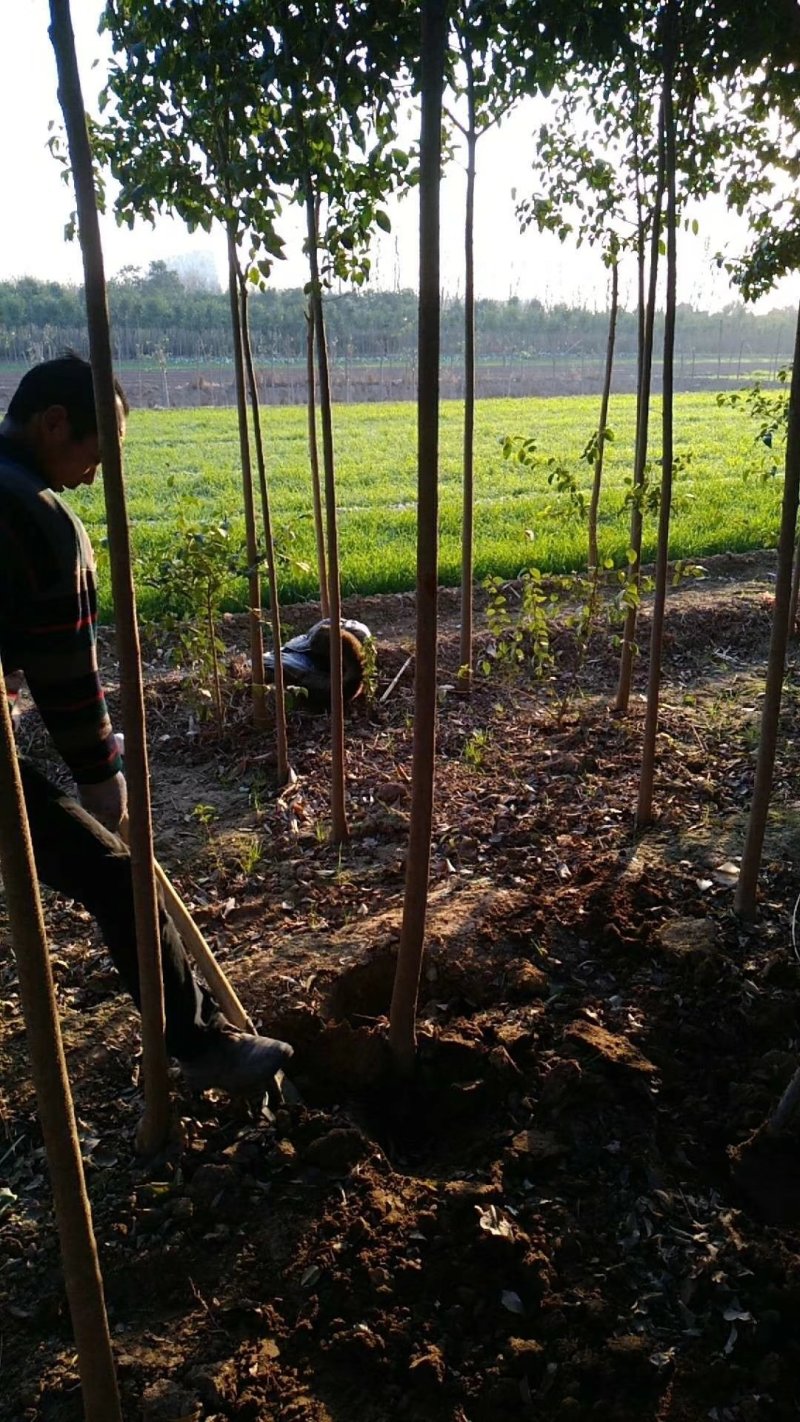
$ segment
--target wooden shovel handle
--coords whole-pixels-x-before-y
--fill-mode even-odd
[[[166,909],[176,923],[183,941],[228,1020],[236,1027],[243,1031],[254,1033],[254,1026],[227,976],[217,961],[209,945],[161,865],[155,859],[154,864],[156,879],[162,890]]]
[[[253,1033],[255,1028],[228,978],[214,956],[212,949],[196,924],[177,891],[158,861],[154,859],[154,869],[156,881],[161,887],[165,908],[177,925],[181,938],[229,1022],[240,1030]],[[119,826],[118,833],[127,844],[127,817]]]

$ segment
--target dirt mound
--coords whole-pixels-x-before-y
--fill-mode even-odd
[[[602,1418],[604,1422],[780,1422],[797,1417],[800,1184],[793,1141],[764,1144],[759,1128],[796,1068],[800,997],[790,929],[796,893],[798,765],[792,667],[757,925],[748,929],[732,916],[732,887],[751,789],[757,706],[769,630],[770,560],[718,561],[716,580],[683,586],[672,599],[656,787],[658,825],[637,843],[631,832],[641,740],[640,701],[626,722],[608,714],[617,653],[602,639],[589,648],[584,694],[557,717],[570,672],[557,665],[551,682],[478,677],[471,699],[442,693],[427,946],[420,989],[418,1075],[401,1088],[391,1074],[385,1027],[402,918],[408,827],[413,665],[385,703],[378,699],[407,658],[414,632],[411,599],[363,600],[346,605],[378,632],[378,698],[353,709],[348,724],[349,844],[329,846],[327,721],[294,716],[289,732],[298,785],[276,799],[268,746],[253,743],[244,696],[221,741],[188,720],[178,680],[153,671],[147,683],[156,831],[160,852],[256,1020],[293,1041],[300,1102],[268,1117],[219,1097],[179,1098],[180,1141],[146,1168],[132,1154],[140,1105],[136,1024],[82,911],[47,899],[49,933],[126,1416],[153,1422],[352,1422],[495,1422],[501,1418]],[[0,1173],[4,1422],[77,1422],[82,1410],[12,965],[0,966]],[[457,666],[457,601],[442,594],[442,683]],[[112,644],[105,638],[108,679],[114,687]],[[31,724],[29,747],[45,745]]]

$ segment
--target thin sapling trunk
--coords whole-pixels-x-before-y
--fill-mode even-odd
[[[234,232],[230,228],[227,235],[229,288],[239,437],[243,487],[243,500],[248,568],[248,595],[250,635],[253,717],[255,727],[262,731],[267,725],[264,672],[264,657],[258,545],[256,535],[255,513],[245,387],[242,334],[239,301],[239,265]]]
[[[402,927],[390,1012],[389,1041],[396,1072],[404,1078],[413,1074],[416,1055],[416,1009],[424,947],[433,809],[436,734],[439,369],[440,328],[440,183],[442,106],[447,18],[446,0],[422,0],[422,47],[420,171],[420,267],[418,352],[418,512],[416,599],[417,603],[414,734],[412,772],[412,799]]]
[[[744,917],[751,917],[755,910],[757,884],[772,786],[789,628],[793,552],[795,542],[800,481],[800,313],[799,309],[790,390],[784,484],[778,554],[774,608],[754,788],[735,900],[735,910]]]
[[[465,326],[464,383],[463,495],[460,654],[461,673],[468,689],[472,680],[474,521],[474,436],[475,414],[475,296],[474,273],[474,218],[477,138],[476,130],[474,72],[471,52],[468,48],[465,53],[467,76],[468,118],[467,143],[467,180],[465,226],[465,295],[464,316]]]
[[[612,382],[619,293],[619,264],[617,256],[614,252],[611,263],[612,283],[608,334],[603,388],[601,398],[600,419],[597,449],[590,502],[588,524],[589,554],[588,564],[589,570],[599,568],[598,539],[597,535],[600,497],[602,482],[611,387]]]
[[[625,618],[615,710],[622,714],[627,713],[631,690],[641,571],[641,555],[643,524],[643,502],[647,457],[658,264],[661,232],[661,214],[664,185],[663,134],[664,118],[662,102],[659,109],[657,178],[652,215],[648,296],[644,316],[637,402],[637,419],[631,513],[630,552],[631,556],[628,572],[630,596]]]
[[[214,615],[213,598],[209,587],[206,592],[206,609],[207,631],[212,662],[212,676],[214,692],[214,698],[218,732],[221,737],[224,726],[224,718],[220,676],[216,640],[216,631]]]
[[[315,370],[314,343],[315,339],[313,308],[310,303],[306,316],[307,328],[306,358],[307,362],[307,400],[308,436],[315,532],[321,612],[323,617],[329,617],[328,578],[322,498],[316,421]]]
[[[270,606],[270,616],[274,655],[275,713],[276,735],[277,773],[278,785],[283,787],[294,778],[289,762],[283,669],[281,658],[281,625],[274,539],[262,436],[259,399],[250,338],[247,286],[244,278],[240,273],[241,293],[241,320],[243,347],[250,395],[266,551]]]
[[[663,124],[667,202],[667,274],[663,364],[662,434],[662,472],[659,511],[659,520],[646,711],[636,821],[639,830],[651,822],[665,612],[673,473],[674,425],[674,346],[675,342],[677,253],[676,246],[676,141],[673,96],[672,92],[677,28],[675,0],[671,0],[667,17],[667,33],[664,46]]]
[[[4,693],[0,695],[0,864],[36,1098],[54,1201],[66,1290],[77,1350],[86,1422],[122,1422],[99,1264],[62,1041],[44,921],[8,706]],[[64,28],[71,27],[68,4],[51,0],[54,43],[63,43]],[[0,693],[3,687],[3,673],[0,665]]]
[[[345,788],[344,714],[342,681],[341,606],[331,390],[318,258],[317,206],[312,179],[309,173],[306,182],[307,241],[311,280],[310,303],[313,315],[319,379],[320,411],[322,431],[327,535],[329,615],[330,620],[332,777],[331,790],[332,825],[332,841],[337,844],[343,843],[349,836],[346,813]]]
[[[122,719],[126,737],[126,768],[129,790],[129,836],[140,982],[145,1104],[136,1144],[144,1154],[153,1154],[164,1145],[169,1131],[170,1111],[164,1031],[164,1010],[154,860],[142,673],[119,429],[104,272],[91,153],[76,56],[68,0],[51,0],[51,35],[57,62],[60,100],[64,116],[74,180],[84,274],[86,307],[99,439],[103,453],[103,481],[120,672]]]

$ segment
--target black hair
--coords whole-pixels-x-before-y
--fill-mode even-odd
[[[80,440],[97,431],[97,424],[91,364],[72,351],[63,356],[44,362],[33,367],[24,375],[8,406],[7,415],[15,424],[24,425],[33,416],[55,405],[65,407],[73,436]],[[129,403],[119,382],[115,378],[114,387],[126,416],[129,412]]]

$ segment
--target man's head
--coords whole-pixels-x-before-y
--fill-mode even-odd
[[[11,400],[4,423],[6,430],[21,439],[34,455],[50,486],[57,491],[92,483],[102,458],[99,444],[91,366],[79,356],[71,354],[39,364],[26,373]],[[121,437],[124,433],[129,406],[121,386],[115,381],[118,421]]]

